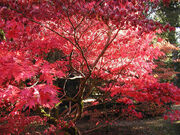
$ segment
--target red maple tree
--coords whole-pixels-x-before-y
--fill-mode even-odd
[[[0,28],[1,32],[0,49],[0,102],[1,116],[0,121],[5,124],[0,124],[0,129],[1,133],[20,133],[25,132],[28,124],[41,120],[43,126],[50,121],[55,125],[51,125],[45,132],[55,132],[55,128],[60,129],[66,126],[66,117],[70,117],[73,122],[82,116],[82,101],[86,99],[95,91],[99,91],[103,92],[103,102],[109,102],[114,101],[125,104],[128,106],[123,112],[133,113],[139,117],[141,117],[139,113],[135,111],[133,105],[142,102],[153,102],[159,104],[179,102],[180,96],[180,90],[171,84],[167,83],[159,83],[152,73],[152,71],[156,66],[154,60],[165,54],[151,41],[156,37],[156,33],[160,33],[165,29],[173,29],[169,26],[164,27],[159,23],[146,18],[149,6],[145,3],[149,0],[51,0],[53,1],[46,0],[42,1],[38,0],[19,1],[13,0],[5,0],[0,3]],[[59,110],[60,104],[65,101],[69,103],[68,108],[58,113],[58,116],[51,115],[46,112],[44,108],[54,109]],[[77,78],[80,80],[76,89],[71,88],[71,94],[68,94],[66,83],[70,80],[73,80]],[[54,84],[58,79],[66,81],[61,89]],[[30,109],[38,111],[34,116],[27,115]],[[23,129],[18,124],[23,125]],[[76,126],[72,124],[67,126]]]

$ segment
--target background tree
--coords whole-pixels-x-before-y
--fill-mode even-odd
[[[162,2],[155,10],[155,20],[156,20],[163,24],[168,24],[174,27],[178,30],[178,29],[180,26],[180,5],[179,1],[175,0],[171,0],[166,4],[165,4]],[[179,87],[180,82],[180,78],[179,73],[178,74],[180,68],[179,67],[179,52],[178,50],[174,50],[172,54],[171,52],[169,55],[170,56],[169,58],[173,61],[169,61],[166,65],[168,64],[168,66],[174,67],[175,71],[177,72],[176,76],[177,76],[174,80],[174,84]],[[179,32],[177,31],[167,31],[163,33],[162,36],[172,44],[176,46],[177,47],[179,47],[179,43],[177,41],[179,37],[178,38]]]

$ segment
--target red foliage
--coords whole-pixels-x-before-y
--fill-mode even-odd
[[[1,108],[5,106],[5,108],[10,110],[6,116],[7,120],[1,119],[1,121],[8,121],[9,129],[14,123],[10,122],[14,117],[21,119],[19,123],[26,125],[36,120],[23,116],[22,111],[26,108],[32,109],[38,106],[52,108],[59,102],[57,96],[58,88],[53,85],[53,81],[57,78],[67,78],[71,72],[81,75],[82,79],[80,84],[77,98],[84,99],[90,95],[84,95],[84,89],[90,79],[94,79],[101,78],[109,83],[98,87],[103,91],[110,92],[112,98],[118,95],[117,102],[122,102],[130,105],[134,102],[152,101],[158,103],[179,102],[180,90],[173,85],[166,83],[162,84],[158,83],[157,79],[152,75],[152,71],[156,66],[153,60],[163,55],[159,48],[152,44],[152,40],[156,37],[156,33],[159,32],[160,28],[165,29],[172,28],[169,26],[162,27],[159,23],[152,20],[148,20],[145,15],[148,10],[146,3],[149,1],[139,0],[133,0],[129,1],[123,0],[119,1],[109,0],[63,0],[41,1],[35,0],[23,1],[7,0],[0,2],[0,28],[5,34],[6,39],[0,42],[0,86]],[[53,61],[47,61],[48,54],[55,50],[62,50],[61,57]],[[136,112],[130,107],[127,113],[132,113],[140,117],[142,115]],[[8,131],[14,134],[15,130],[7,130],[0,126],[0,130]],[[63,98],[66,94],[62,90]],[[22,132],[17,126],[18,132]],[[27,83],[25,82],[31,80]]]
[[[30,124],[43,125],[43,119],[40,118],[42,117],[37,116],[33,116],[27,117],[22,114],[23,115],[7,116],[6,116],[2,118],[0,118],[1,125],[0,126],[0,130],[1,134],[10,134],[8,133],[15,134],[19,134],[25,132],[28,128],[28,127]]]

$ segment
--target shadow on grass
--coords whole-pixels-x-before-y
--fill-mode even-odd
[[[180,135],[180,121],[171,122],[167,120],[162,119],[162,117],[154,117],[156,118],[152,118],[140,120],[126,121],[128,120],[120,120],[115,123],[116,124],[109,125],[105,127],[99,128],[96,130],[91,131],[93,132],[87,132],[87,130],[92,129],[96,124],[97,123],[89,120],[82,121],[79,123],[78,124],[78,128],[82,131],[82,135]],[[173,108],[176,110],[180,110],[180,105],[175,105]]]
[[[176,121],[178,122],[171,123],[170,121],[163,120],[162,118],[158,117],[156,118],[148,119],[144,120],[126,121],[120,121],[115,124],[110,125],[102,128],[100,128],[92,132],[82,134],[85,135],[180,135],[180,122]],[[93,127],[93,123],[87,122],[80,126],[79,126],[82,132],[89,128]]]

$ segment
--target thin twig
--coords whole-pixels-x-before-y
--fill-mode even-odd
[[[108,34],[109,34],[108,37],[107,41],[106,42],[105,46],[95,61],[92,67],[94,69],[100,58],[102,57],[109,46],[111,44],[118,34],[120,30],[119,28],[115,35],[112,39],[111,41],[111,36],[110,35],[111,35],[111,32],[112,34],[111,29]]]

